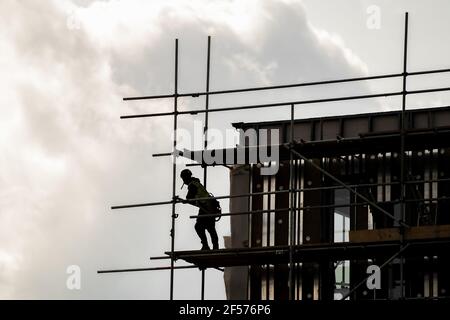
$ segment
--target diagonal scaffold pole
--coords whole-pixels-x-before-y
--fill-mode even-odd
[[[401,246],[401,249],[387,260],[380,266],[380,270],[383,268],[400,255],[410,246],[410,243],[405,244],[407,245]],[[345,295],[339,300],[344,300],[347,298],[354,292],[369,279],[371,275],[370,275],[366,277],[354,287]]]
[[[312,166],[334,181],[339,184],[352,193],[356,195],[356,196],[370,204],[384,214],[398,223],[405,228],[409,228],[409,226],[382,208],[377,204],[366,197],[357,191],[353,188],[349,187],[346,183],[337,178],[326,170],[320,166],[316,164],[311,160],[292,148],[285,146],[287,148],[295,155],[300,158],[307,162]]]

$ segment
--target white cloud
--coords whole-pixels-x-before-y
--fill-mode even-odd
[[[367,65],[350,49],[346,46],[342,38],[338,35],[327,31],[322,29],[318,29],[311,26],[311,28],[318,39],[320,43],[324,48],[324,52],[328,52],[331,59],[335,55],[341,55],[343,54],[347,62],[356,70],[360,70],[363,74],[368,75],[369,71]]]
[[[121,121],[119,115],[127,113],[170,110],[171,102],[126,104],[120,100],[127,95],[169,92],[173,89],[173,37],[180,37],[180,87],[183,91],[204,89],[205,35],[213,33],[213,88],[221,88],[260,84],[280,83],[366,72],[364,65],[338,37],[310,28],[300,2],[294,1],[92,1],[49,1],[45,2],[4,0],[0,5],[0,12],[9,12],[0,29],[0,65],[6,77],[0,78],[2,116],[0,120],[0,207],[0,298],[168,298],[168,275],[150,274],[103,276],[95,274],[96,268],[148,266],[148,257],[169,249],[169,215],[166,208],[131,210],[126,213],[111,213],[108,206],[117,204],[170,199],[170,162],[151,158],[152,153],[168,151],[171,126],[170,119]],[[193,221],[183,216],[178,224],[180,233],[176,246],[194,249],[199,244],[193,232]],[[66,266],[79,264],[83,272],[83,288],[79,293],[65,289]],[[177,277],[177,297],[194,298],[190,289],[199,285],[198,273],[190,270],[189,277]],[[207,292],[209,298],[224,298],[221,275],[212,270],[208,277]],[[229,187],[217,181],[227,181],[227,171],[219,171],[221,176],[212,179],[211,190],[216,194],[226,194]],[[250,101],[258,96],[213,99],[217,105]],[[226,115],[212,125],[223,129],[236,119],[234,115]],[[257,113],[259,118],[268,120],[283,114],[270,111]],[[222,236],[229,231],[224,218],[219,227]],[[255,114],[247,113],[236,117],[256,119]],[[198,105],[198,101],[186,101],[181,107]],[[301,90],[295,93],[295,98],[310,94]],[[285,93],[279,97],[292,99],[294,95]],[[183,118],[180,124],[188,126],[190,120]],[[331,87],[329,94],[340,92]],[[194,209],[182,207],[189,214]],[[362,84],[355,89],[367,90]]]

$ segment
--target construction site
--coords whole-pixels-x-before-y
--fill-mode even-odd
[[[102,270],[97,273],[153,271],[170,272],[170,300],[174,299],[174,285],[177,269],[198,269],[202,275],[201,296],[192,298],[205,299],[205,269],[223,271],[227,298],[233,300],[419,300],[430,299],[437,300],[450,298],[450,159],[450,106],[408,109],[407,96],[442,91],[450,91],[450,87],[428,88],[408,91],[407,82],[409,78],[432,74],[449,73],[450,69],[422,70],[408,70],[408,16],[406,12],[404,24],[403,63],[398,73],[261,87],[210,91],[210,60],[211,40],[208,36],[206,88],[203,92],[178,93],[178,38],[175,42],[174,93],[163,95],[124,98],[124,101],[166,99],[173,99],[173,112],[127,115],[120,118],[151,121],[160,117],[173,117],[173,133],[178,130],[178,116],[204,113],[204,131],[208,129],[209,114],[278,107],[283,107],[290,111],[291,118],[280,121],[233,123],[233,127],[241,132],[254,131],[279,132],[279,140],[262,143],[242,136],[238,147],[213,151],[231,156],[224,161],[206,162],[204,154],[208,151],[208,140],[205,133],[204,149],[190,152],[179,150],[175,133],[171,152],[154,154],[155,157],[167,157],[172,164],[172,198],[165,201],[113,206],[113,211],[141,207],[166,206],[171,214],[171,249],[152,259],[170,261],[169,266],[130,269]],[[229,216],[231,235],[225,239],[225,247],[217,250],[201,250],[179,251],[175,246],[178,198],[176,184],[181,169],[174,157],[186,157],[191,163],[187,166],[201,166],[204,173],[202,184],[207,187],[207,172],[217,166],[229,167],[230,194],[212,198],[229,200],[229,209],[210,217]],[[318,86],[392,78],[401,79],[402,87],[387,92],[306,100],[282,101],[275,103],[209,108],[209,96],[243,92],[275,91],[281,89]],[[387,96],[401,97],[402,105],[394,111],[296,119],[293,113],[303,105],[324,104],[329,102],[372,99]],[[278,151],[277,172],[271,175],[264,174],[261,170],[274,165],[251,156],[267,146]],[[178,110],[178,100],[181,96],[205,98],[205,108],[185,111]]]

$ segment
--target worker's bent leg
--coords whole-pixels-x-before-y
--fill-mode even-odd
[[[208,231],[211,237],[212,245],[213,245],[213,249],[215,250],[219,249],[218,240],[218,236],[215,227],[215,223],[213,222],[209,223],[208,223],[206,230],[207,228]]]
[[[206,229],[205,223],[198,219],[195,225],[195,229],[201,241],[202,245],[202,251],[203,249],[207,249],[209,248],[205,231]]]

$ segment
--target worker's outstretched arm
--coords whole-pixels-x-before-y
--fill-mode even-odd
[[[178,196],[174,196],[173,199],[175,202],[179,203],[188,204],[186,203],[193,204],[193,201],[195,200],[191,200],[183,199]]]

